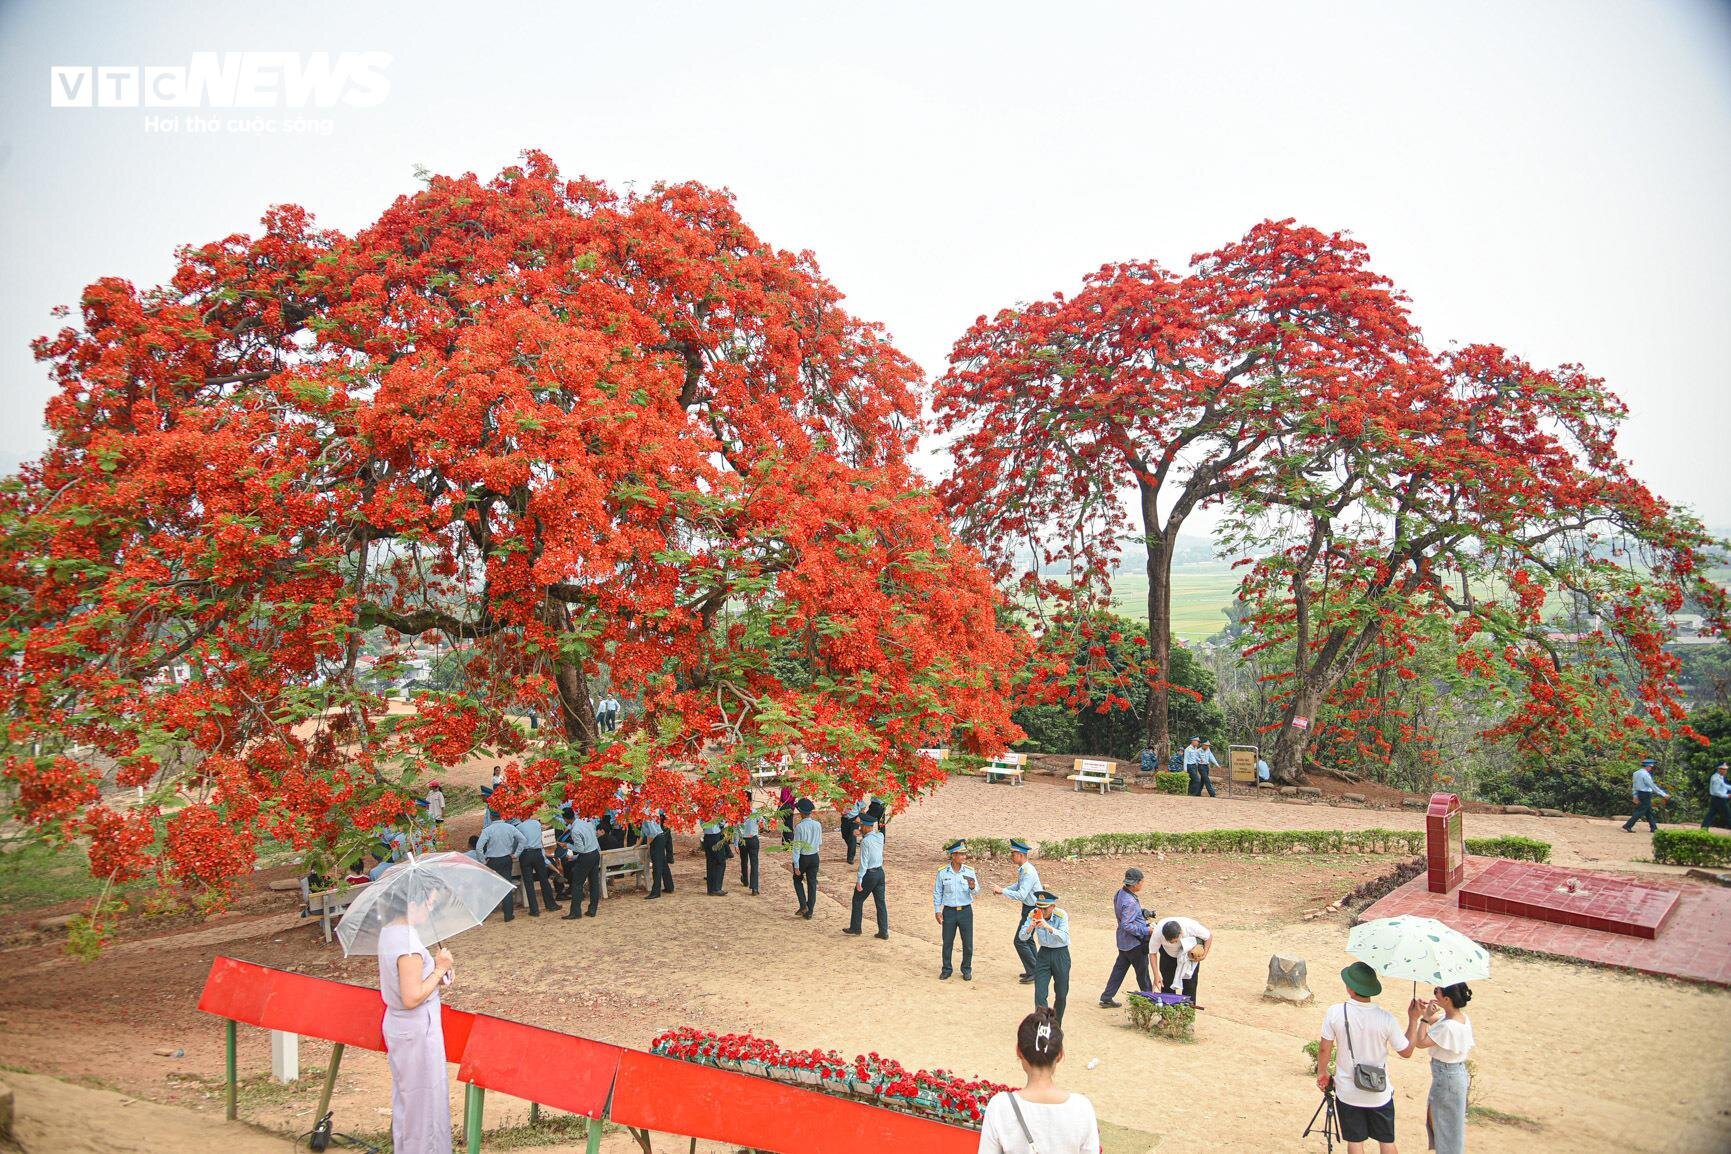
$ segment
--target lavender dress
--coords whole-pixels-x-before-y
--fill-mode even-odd
[[[404,1007],[398,972],[398,957],[411,954],[421,958],[423,980],[433,972],[434,961],[411,925],[391,924],[381,929],[378,950],[380,989],[386,1007],[382,1028],[392,1081],[392,1141],[394,1154],[453,1154],[448,1079],[439,994],[436,990],[412,1010]]]

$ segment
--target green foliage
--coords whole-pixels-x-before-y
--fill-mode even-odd
[[[1475,792],[1481,800],[1498,804],[1515,804],[1602,816],[1627,811],[1630,801],[1629,788],[1633,765],[1626,761],[1598,761],[1564,764],[1523,760],[1511,765],[1493,767],[1480,774]]]
[[[1379,829],[1352,830],[1284,830],[1228,829],[1207,831],[1092,834],[1042,843],[1039,848],[1040,856],[1050,858],[1153,853],[1157,852],[1274,854],[1402,853],[1411,854],[1422,852],[1425,836],[1422,831]]]
[[[1664,864],[1713,867],[1731,865],[1731,837],[1711,830],[1675,830],[1659,829],[1652,834],[1653,860]]]
[[[974,858],[989,858],[1008,857],[1011,851],[1008,839],[988,837],[967,837],[968,854]],[[945,844],[955,839],[945,839]]]
[[[1698,821],[1705,811],[1708,792],[1708,780],[1719,762],[1731,760],[1731,709],[1715,705],[1696,709],[1688,716],[1689,725],[1708,740],[1706,746],[1691,737],[1678,736],[1664,757],[1661,784],[1673,794],[1667,814],[1671,820]]]
[[[1015,745],[1014,750],[1021,752],[1069,752],[1079,749],[1078,714],[1062,705],[1037,705],[1017,709],[1012,714],[1012,720],[1026,732],[1028,739]]]
[[[1465,847],[1468,853],[1476,856],[1495,857],[1544,863],[1549,860],[1551,844],[1537,839],[1511,835],[1506,836],[1465,839]]]
[[[1132,1025],[1157,1037],[1183,1041],[1193,1040],[1193,1029],[1195,1018],[1195,1006],[1189,1002],[1170,1004],[1161,1003],[1133,991],[1126,996]]]
[[[1320,1040],[1314,1039],[1304,1044],[1302,1051],[1309,1057],[1309,1073],[1312,1077],[1316,1076],[1320,1049]],[[1336,1060],[1338,1049],[1331,1053],[1329,1071],[1330,1075],[1336,1071]]]
[[[1166,794],[1183,795],[1187,794],[1188,788],[1189,775],[1183,771],[1173,772],[1159,771],[1154,776],[1157,791]]]

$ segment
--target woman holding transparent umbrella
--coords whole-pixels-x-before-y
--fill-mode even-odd
[[[399,1154],[452,1154],[448,1072],[442,1028],[440,990],[454,979],[454,960],[444,946],[427,947],[480,923],[511,887],[497,874],[460,853],[419,856],[391,868],[357,897],[337,929],[346,953],[374,952],[377,956],[384,1011],[382,1029],[392,1081],[392,1149]]]

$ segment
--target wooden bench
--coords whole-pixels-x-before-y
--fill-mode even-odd
[[[308,901],[308,916],[318,916],[324,940],[328,945],[333,939],[333,919],[340,918],[363,887],[361,884],[339,889],[330,889],[310,894]]]
[[[1124,788],[1124,783],[1116,773],[1117,765],[1115,761],[1077,758],[1073,763],[1074,773],[1067,778],[1076,783],[1075,790],[1080,791],[1085,786],[1098,786],[1099,792],[1103,795],[1113,788]]]
[[[996,756],[983,767],[983,776],[988,784],[1002,780],[1014,785],[1023,784],[1028,755],[1024,753],[1009,752],[1007,751]]]
[[[648,885],[649,864],[648,845],[641,842],[637,845],[601,851],[601,897],[607,898],[610,881],[634,875],[636,889],[646,889]]]

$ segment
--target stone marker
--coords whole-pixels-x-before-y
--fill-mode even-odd
[[[1532,808],[1522,805],[1506,805],[1502,807],[1502,812],[1506,815],[1533,815],[1534,811]]]
[[[1311,797],[1321,797],[1323,792],[1320,787],[1308,786],[1298,786],[1297,791],[1300,796]]]
[[[278,879],[268,883],[268,890],[272,892],[285,892],[298,891],[300,884],[300,879]]]
[[[1537,813],[1542,816],[1551,817],[1562,817],[1567,816],[1567,812],[1558,808],[1538,808]]]
[[[1298,787],[1287,785],[1278,787],[1280,796],[1293,797],[1298,795]]]
[[[1263,995],[1265,999],[1280,1001],[1298,1005],[1309,1004],[1314,998],[1307,982],[1307,965],[1303,959],[1277,955],[1270,956],[1267,984]]]
[[[1365,795],[1359,793],[1349,792],[1345,792],[1342,796],[1345,801],[1356,803],[1365,803],[1366,799]]]

